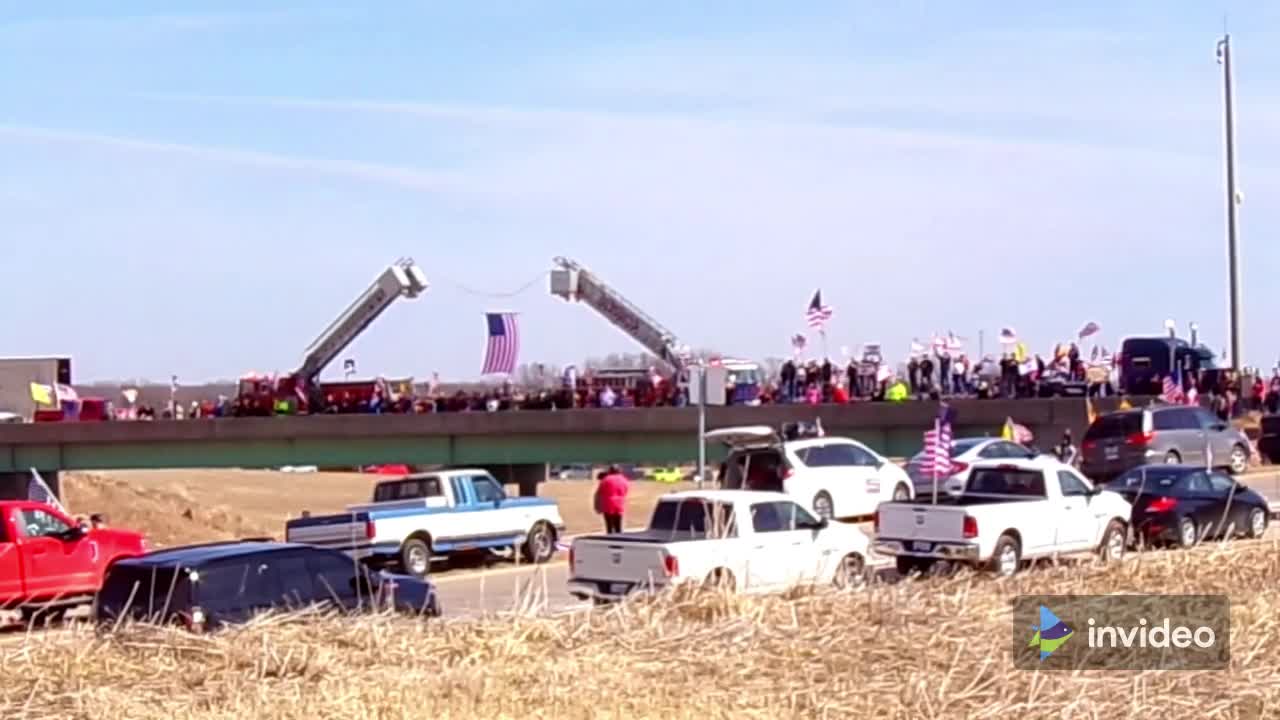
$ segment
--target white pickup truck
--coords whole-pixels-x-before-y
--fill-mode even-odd
[[[682,583],[702,583],[750,593],[781,590],[803,584],[832,583],[839,587],[857,586],[865,579],[869,538],[854,526],[835,523],[814,516],[785,494],[759,491],[715,490],[679,492],[663,496],[655,506],[648,530],[575,538],[570,549],[569,594],[599,603],[617,600],[635,592],[651,592]]]
[[[1032,459],[984,461],[973,465],[967,486],[958,497],[940,497],[939,504],[924,502],[891,502],[882,504],[876,511],[874,552],[895,556],[899,573],[906,575],[913,571],[925,572],[941,560],[986,567],[1003,576],[1017,572],[1026,560],[1096,550],[1105,561],[1120,560],[1126,549],[1131,506],[1120,494],[1095,487],[1073,468],[1049,456]]]
[[[374,566],[391,566],[405,573],[421,577],[429,573],[432,559],[453,553],[487,549],[516,548],[528,562],[542,563],[554,556],[557,540],[565,528],[557,504],[552,500],[535,497],[508,497],[500,484],[487,471],[475,469],[458,469],[409,476],[376,484],[372,503],[350,506],[347,513],[313,516],[308,513],[286,522],[286,540],[342,550],[355,559]]]

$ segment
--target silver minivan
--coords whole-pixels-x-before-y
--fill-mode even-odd
[[[1090,477],[1099,480],[1111,478],[1131,468],[1150,463],[1169,463],[1208,466],[1227,469],[1235,475],[1247,471],[1250,454],[1248,438],[1244,433],[1207,410],[1197,406],[1168,405],[1122,411],[1099,416],[1089,427],[1082,441],[1082,471]]]

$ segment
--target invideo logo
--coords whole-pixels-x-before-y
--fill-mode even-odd
[[[1039,624],[1031,626],[1035,632],[1027,647],[1039,647],[1039,659],[1042,661],[1049,656],[1073,636],[1073,630],[1069,627],[1045,606],[1041,605],[1039,609]]]
[[[1123,627],[1119,626],[1096,626],[1094,618],[1090,617],[1088,621],[1088,644],[1090,648],[1154,648],[1158,649],[1177,648],[1183,649],[1195,646],[1204,649],[1212,648],[1217,639],[1214,629],[1208,626],[1200,626],[1194,629],[1186,626],[1172,626],[1169,618],[1164,618],[1161,624],[1149,624],[1147,618],[1141,618],[1136,626]]]

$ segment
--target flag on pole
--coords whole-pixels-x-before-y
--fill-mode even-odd
[[[52,506],[65,513],[68,513],[66,509],[54,494],[35,468],[30,468],[31,477],[28,483],[27,492],[27,499],[31,501],[45,503]]]
[[[791,339],[791,344],[794,352],[798,355],[803,351],[807,343],[806,337],[800,333],[795,333]]]
[[[1161,399],[1165,402],[1171,404],[1182,404],[1185,400],[1185,396],[1183,392],[1182,383],[1181,372],[1180,368],[1175,367],[1173,373],[1164,377],[1162,384],[1162,388]]]
[[[1083,339],[1097,333],[1100,329],[1099,324],[1093,321],[1090,321],[1081,328],[1078,333],[1078,338]]]
[[[1014,422],[1011,417],[1007,417],[1001,435],[1004,440],[1024,445],[1030,444],[1034,439],[1034,435],[1029,429],[1022,425]]]
[[[33,401],[41,405],[51,405],[55,404],[54,395],[54,389],[52,386],[34,382],[30,382],[30,395]]]
[[[504,312],[506,313],[485,313],[488,337],[482,371],[483,375],[498,374],[510,375],[514,372],[519,352],[519,337],[516,313]]]
[[[1006,327],[1001,329],[999,336],[999,343],[1007,345],[1017,343],[1017,336],[1015,330],[1009,327]]]
[[[831,307],[823,304],[821,297],[821,290],[816,290],[806,311],[806,320],[809,327],[814,328],[822,329],[827,321],[831,319],[833,315],[833,311]]]
[[[950,476],[952,469],[951,453],[953,446],[953,440],[949,406],[943,404],[935,421],[934,428],[924,433],[924,441],[922,471],[925,475],[941,477]]]

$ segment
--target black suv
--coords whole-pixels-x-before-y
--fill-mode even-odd
[[[195,631],[211,630],[229,624],[240,623],[265,610],[325,606],[347,612],[370,611],[390,606],[400,611],[439,616],[440,609],[434,585],[428,580],[385,573],[372,574],[341,552],[310,545],[264,541],[234,541],[166,549],[117,562],[110,568],[95,601],[94,616],[102,624],[125,619],[182,624]]]

